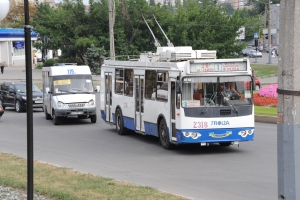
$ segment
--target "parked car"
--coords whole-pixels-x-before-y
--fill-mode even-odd
[[[254,50],[251,50],[248,55],[250,57],[248,58],[262,57],[262,53],[258,51]]]
[[[252,76],[254,81],[254,86],[253,90],[259,91],[258,90],[260,89],[261,85],[261,84],[258,78],[254,75]],[[252,88],[250,86],[250,82],[246,82],[246,88],[248,89]]]
[[[242,56],[247,57],[251,49],[247,48],[245,49],[243,49],[241,53]]]
[[[271,52],[274,48],[274,50],[278,50],[278,46],[272,46],[271,48]],[[270,49],[270,48],[267,46],[265,50],[268,54]]]
[[[4,113],[4,110],[1,104],[0,107],[0,119]]]
[[[5,107],[14,107],[18,113],[26,110],[27,95],[26,94],[26,82],[5,82],[1,85],[0,92],[0,104],[5,110]],[[33,108],[42,108],[43,110],[43,100],[42,95],[43,95],[41,90],[36,84],[32,83],[32,98]]]
[[[73,65],[77,65],[77,63],[56,63],[52,66],[60,66]]]
[[[255,85],[254,89],[258,91],[260,88],[261,84],[258,78],[254,75],[253,76],[253,80],[254,78]]]

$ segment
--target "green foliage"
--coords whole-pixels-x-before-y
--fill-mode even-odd
[[[181,6],[178,2],[176,9],[170,5],[155,5],[151,2],[149,6],[145,0],[126,0],[115,2],[115,11],[114,34],[115,52],[116,56],[121,55],[137,55],[141,52],[150,51],[156,51],[153,37],[142,17],[143,14],[152,30],[154,35],[159,41],[162,46],[167,46],[167,40],[155,21],[153,15],[154,14],[159,23],[172,43],[176,46],[191,46],[195,49],[201,49],[216,50],[218,58],[225,58],[234,57],[234,53],[239,53],[246,45],[236,43],[237,30],[242,26],[246,26],[246,39],[253,39],[253,33],[257,32],[262,23],[261,16],[257,16],[249,11],[243,10],[234,11],[230,5],[224,4],[222,6],[216,6],[216,2],[209,0],[202,0],[201,2],[194,0],[186,0]],[[110,47],[108,9],[108,4],[107,0],[99,1],[90,0],[90,9],[87,13],[81,0],[65,0],[63,4],[54,9],[47,4],[38,4],[36,14],[33,18],[33,24],[36,30],[40,35],[34,46],[39,49],[62,49],[62,59],[70,59],[74,58],[79,59],[79,63],[86,63],[86,54],[89,48],[93,43],[95,47],[102,47],[107,50],[111,48]],[[49,42],[45,41],[45,36],[51,37]],[[109,57],[108,52],[103,52],[103,56]]]
[[[100,74],[101,66],[102,65],[105,58],[104,56],[103,56],[105,52],[104,47],[100,48],[95,47],[93,44],[92,44],[90,48],[87,48],[87,51],[85,57],[87,64],[90,68],[93,74]]]
[[[42,69],[43,65],[44,64],[41,64],[37,65],[35,69]]]
[[[55,62],[56,63],[57,62],[56,59],[47,59],[43,64],[44,67],[51,66],[53,66]]]

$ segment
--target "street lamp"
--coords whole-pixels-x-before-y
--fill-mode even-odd
[[[0,0],[0,22],[5,18],[9,11],[10,4],[9,0]]]

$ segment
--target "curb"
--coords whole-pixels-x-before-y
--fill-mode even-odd
[[[277,117],[275,116],[267,116],[259,115],[255,115],[255,122],[261,122],[266,123],[277,124]]]

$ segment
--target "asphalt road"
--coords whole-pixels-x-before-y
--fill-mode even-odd
[[[268,53],[264,52],[262,52],[262,58],[248,58],[250,62],[251,63],[256,64],[254,63],[263,64],[270,64],[269,55]],[[271,57],[271,64],[278,65],[278,61],[279,57]]]
[[[277,134],[277,126],[272,124],[256,123],[255,141],[244,143],[239,146],[222,147],[218,145],[206,147],[194,146],[182,146],[174,150],[169,151],[162,148],[155,137],[133,134],[125,136],[119,136],[114,127],[107,125],[98,117],[97,123],[92,124],[89,119],[81,119],[65,120],[62,125],[54,126],[51,120],[46,120],[43,112],[38,109],[33,112],[34,152],[34,159],[83,172],[104,176],[145,186],[150,186],[160,190],[194,199],[213,200],[219,199],[226,200],[251,200],[255,199],[268,200],[277,199]],[[13,109],[7,108],[4,115],[0,120],[0,151],[26,157],[27,153],[27,132],[26,113],[16,113]]]

